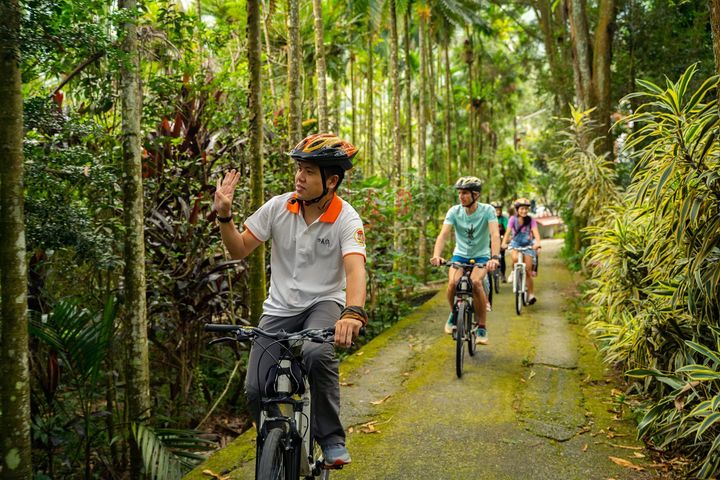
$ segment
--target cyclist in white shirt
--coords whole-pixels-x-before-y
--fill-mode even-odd
[[[234,226],[231,211],[233,194],[241,174],[233,169],[218,181],[214,202],[223,242],[234,259],[243,259],[262,243],[271,239],[271,275],[269,292],[259,323],[260,328],[273,331],[297,331],[307,328],[323,328],[335,325],[335,345],[348,348],[368,319],[364,307],[366,296],[365,241],[362,221],[356,211],[336,194],[346,171],[352,168],[352,159],[358,151],[356,147],[332,134],[315,134],[303,139],[289,154],[297,163],[294,191],[273,197],[247,219],[242,232]],[[304,362],[309,372],[315,420],[312,427],[316,440],[322,448],[326,464],[336,466],[350,463],[350,456],[345,446],[345,433],[339,418],[339,385],[338,362],[332,345],[307,343],[303,350]],[[257,424],[261,389],[271,365],[273,355],[260,355],[273,342],[258,340],[251,350],[247,369],[246,390],[249,408]]]

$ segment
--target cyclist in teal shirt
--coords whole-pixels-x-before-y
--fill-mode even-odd
[[[455,246],[451,261],[469,263],[471,259],[480,266],[486,265],[488,271],[492,271],[499,266],[499,258],[500,242],[497,219],[494,208],[490,205],[477,202],[483,183],[476,177],[462,177],[453,185],[458,191],[460,205],[455,205],[448,210],[441,231],[436,240],[431,261],[431,265],[438,266],[444,263],[442,253],[454,227],[455,233]],[[488,344],[486,321],[487,314],[485,293],[482,287],[486,269],[475,267],[470,275],[473,286],[473,305],[478,323],[477,330],[477,344]],[[462,269],[453,267],[449,269],[447,297],[452,311],[456,284],[462,275]],[[453,333],[452,312],[445,326],[446,333]]]

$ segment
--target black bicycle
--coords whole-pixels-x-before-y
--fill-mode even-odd
[[[480,265],[471,261],[471,263],[447,262],[444,266],[463,268],[463,273],[456,286],[455,296],[453,302],[454,338],[456,346],[456,373],[458,378],[462,378],[464,363],[464,346],[467,341],[468,352],[470,356],[474,356],[476,352],[476,344],[477,332],[473,325],[475,325],[472,290],[473,286],[470,277],[472,270],[476,267],[484,269],[485,265]]]
[[[305,342],[334,343],[334,327],[323,329],[308,329],[293,333],[281,332],[269,332],[260,328],[231,325],[205,324],[205,331],[226,333],[231,336],[211,340],[210,344],[249,341],[254,343],[259,336],[274,341],[263,349],[262,355],[271,355],[269,348],[277,345],[281,346],[279,355],[273,358],[275,365],[271,367],[262,390],[260,420],[257,430],[256,465],[256,480],[289,480],[321,478],[328,479],[332,469],[339,469],[343,466],[329,466],[325,464],[320,447],[315,441],[312,429],[312,406],[308,375],[302,361],[302,347]]]

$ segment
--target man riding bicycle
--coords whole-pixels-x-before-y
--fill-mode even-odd
[[[514,204],[517,213],[509,219],[507,230],[503,239],[502,246],[504,248],[510,247],[513,267],[519,260],[518,249],[523,250],[527,274],[528,305],[534,304],[537,300],[534,294],[534,272],[533,267],[537,260],[537,250],[541,248],[540,243],[540,236],[536,220],[530,217],[528,213],[531,204],[529,200],[525,198],[518,198]]]
[[[478,324],[476,343],[486,345],[488,341],[486,322],[487,313],[486,304],[487,300],[483,286],[486,268],[477,268],[486,265],[488,271],[492,271],[499,266],[499,255],[500,243],[497,219],[493,206],[477,202],[480,195],[482,183],[477,177],[468,176],[459,178],[453,187],[458,190],[459,203],[448,210],[441,230],[436,240],[431,261],[432,265],[439,266],[445,262],[441,255],[453,228],[455,232],[455,247],[450,262],[469,263],[472,259],[478,266],[471,271],[471,282],[476,286],[473,290],[473,305]],[[445,327],[445,333],[452,333],[454,327],[452,312],[456,286],[464,269],[452,267],[449,271],[448,279],[447,298],[452,310]]]
[[[241,174],[233,169],[218,181],[214,202],[223,242],[233,259],[244,259],[264,241],[272,240],[270,288],[258,326],[266,330],[292,332],[310,328],[321,329],[335,325],[335,345],[348,348],[368,319],[364,307],[366,296],[365,241],[362,221],[356,211],[335,194],[347,170],[352,169],[352,160],[358,148],[331,134],[315,134],[303,139],[289,154],[296,162],[295,191],[273,197],[246,219],[242,233],[235,227],[231,213],[233,194]],[[310,379],[314,415],[312,432],[322,449],[326,465],[339,466],[350,463],[351,459],[345,445],[345,433],[338,414],[340,408],[338,362],[331,344],[307,343],[303,348],[303,357]],[[258,425],[261,387],[273,362],[272,355],[260,355],[273,342],[259,338],[251,350],[247,368],[246,391],[249,408]]]

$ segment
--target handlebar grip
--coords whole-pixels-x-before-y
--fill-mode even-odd
[[[210,332],[228,332],[237,331],[243,327],[239,325],[215,324],[204,324],[204,330]]]

